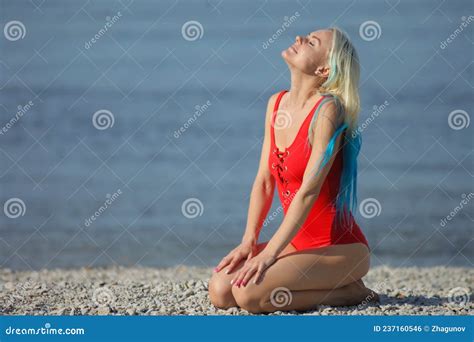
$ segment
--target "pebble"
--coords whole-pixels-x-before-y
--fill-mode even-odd
[[[54,269],[35,271],[13,271],[9,269],[0,269],[0,304],[0,314],[17,315],[165,315],[255,315],[237,307],[224,310],[214,307],[208,297],[208,282],[213,273],[211,268],[203,268],[180,265],[178,267],[161,269],[143,267],[129,268],[117,266],[106,268]],[[379,293],[381,302],[345,307],[332,307],[321,304],[318,309],[304,312],[278,310],[269,315],[472,315],[474,311],[472,288],[474,281],[474,270],[470,268],[437,266],[438,267],[410,267],[400,268],[385,266],[376,266],[363,279],[365,285]],[[102,293],[111,297],[109,304],[97,306],[93,299],[93,293],[98,287],[103,287],[111,291]]]

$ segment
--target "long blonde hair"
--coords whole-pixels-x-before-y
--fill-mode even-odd
[[[329,28],[333,33],[331,48],[328,59],[329,59],[330,73],[326,81],[322,84],[318,90],[321,95],[329,96],[333,100],[337,107],[340,115],[344,115],[344,121],[348,126],[348,133],[353,135],[357,128],[358,118],[360,110],[360,101],[358,88],[360,76],[360,69],[358,53],[345,32],[338,27],[334,26]],[[315,120],[312,121],[307,139],[312,139],[313,125]],[[307,140],[310,144],[312,140]],[[315,119],[318,115],[314,115]]]
[[[327,79],[318,89],[321,94],[327,97],[321,102],[313,116],[308,135],[310,145],[313,134],[313,127],[323,103],[334,100],[339,115],[343,115],[344,120],[330,140],[316,174],[328,163],[335,149],[335,144],[337,136],[346,130],[341,146],[343,153],[343,166],[336,206],[340,222],[351,222],[349,215],[354,212],[357,205],[357,158],[361,147],[362,139],[358,127],[358,116],[360,109],[360,100],[358,90],[358,86],[360,75],[360,67],[357,51],[345,33],[337,27],[331,27],[333,34],[332,44],[329,56],[330,73]]]

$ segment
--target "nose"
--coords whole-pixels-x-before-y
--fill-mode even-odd
[[[296,37],[296,42],[299,44],[301,44],[302,41],[302,37],[298,35]]]

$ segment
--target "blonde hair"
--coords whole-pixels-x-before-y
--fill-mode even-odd
[[[330,73],[326,81],[322,84],[318,90],[322,95],[331,97],[335,104],[340,115],[343,115],[344,121],[348,126],[348,130],[347,134],[353,134],[357,129],[358,117],[360,110],[360,101],[358,88],[360,76],[360,69],[358,53],[345,32],[336,26],[328,28],[333,32],[332,43],[328,59],[330,69]],[[312,139],[313,135],[313,124],[317,116],[315,115],[309,130],[308,139]]]
[[[332,44],[329,56],[330,73],[327,79],[318,89],[321,95],[329,97],[323,100],[314,113],[308,134],[308,140],[310,144],[313,134],[313,125],[317,118],[318,113],[323,103],[330,101],[335,103],[338,115],[343,115],[343,122],[336,130],[327,147],[316,174],[328,163],[335,148],[335,143],[337,136],[346,130],[341,146],[343,155],[343,167],[336,204],[339,221],[351,223],[350,214],[355,212],[357,204],[357,159],[361,146],[362,140],[358,130],[358,116],[360,109],[360,100],[358,90],[360,74],[359,58],[356,50],[345,33],[337,27],[330,27],[333,33]],[[352,229],[352,224],[347,225]]]

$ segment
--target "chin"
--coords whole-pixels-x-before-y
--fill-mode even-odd
[[[297,65],[296,61],[294,60],[294,56],[293,56],[285,51],[284,50],[281,54],[281,55],[283,59],[289,67],[296,68],[298,68]]]
[[[288,63],[293,59],[293,57],[291,53],[291,52],[288,51],[288,49],[284,50],[281,53],[282,58]]]

